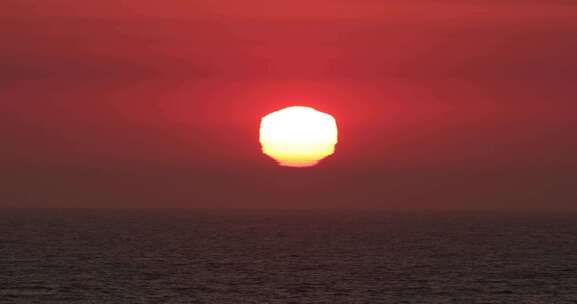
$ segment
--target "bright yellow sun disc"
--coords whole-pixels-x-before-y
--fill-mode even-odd
[[[336,122],[332,116],[309,107],[297,106],[293,106],[268,114],[262,118],[260,128],[260,141],[263,153],[273,158],[282,166],[297,167],[308,167],[316,165],[322,159],[334,153],[337,142],[338,134]]]

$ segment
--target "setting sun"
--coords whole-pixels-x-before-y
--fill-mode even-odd
[[[308,167],[316,165],[319,161],[334,153],[338,135],[336,121],[331,115],[321,112],[309,107],[297,106],[293,106],[268,114],[262,118],[260,128],[260,141],[263,153],[273,158],[282,166],[297,167]]]

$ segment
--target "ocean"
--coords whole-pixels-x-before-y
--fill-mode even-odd
[[[0,210],[0,303],[335,303],[577,303],[577,214],[500,213],[492,212],[402,212],[343,210],[336,211],[308,210],[291,211],[251,210],[21,210]]]

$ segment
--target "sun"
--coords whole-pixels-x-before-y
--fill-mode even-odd
[[[282,166],[295,167],[310,167],[315,165],[321,160],[331,155],[335,152],[335,146],[338,141],[338,131],[336,121],[331,115],[321,112],[311,107],[297,106],[293,106],[277,111],[273,112],[263,117],[260,126],[260,141],[263,153],[273,158]]]

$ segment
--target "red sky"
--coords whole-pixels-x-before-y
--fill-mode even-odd
[[[577,3],[570,1],[411,1],[272,1],[140,1],[4,0],[0,5],[0,134],[0,207],[153,207],[463,209],[576,209],[577,131]],[[281,168],[259,153],[257,130],[260,117],[285,105],[304,104],[335,115],[341,131],[336,154],[316,168],[301,170]]]

